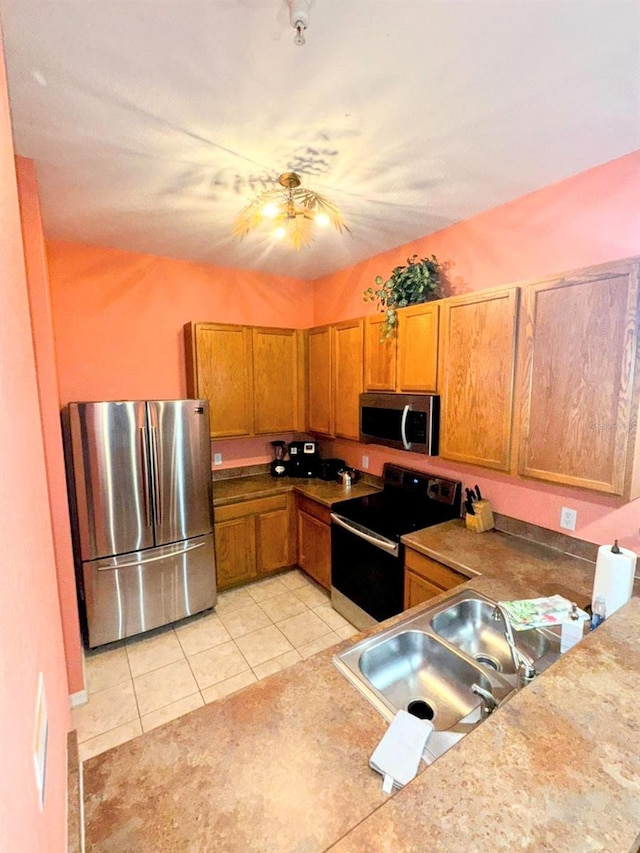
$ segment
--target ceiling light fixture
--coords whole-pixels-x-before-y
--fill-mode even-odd
[[[309,24],[309,16],[310,8],[314,0],[288,0],[291,26],[297,31],[294,37],[294,44],[300,46],[304,46],[306,42],[304,34]]]
[[[323,196],[313,190],[302,187],[300,176],[294,172],[286,172],[279,176],[278,181],[281,187],[263,191],[241,211],[236,218],[233,229],[235,235],[241,237],[262,226],[266,222],[273,223],[273,236],[291,245],[298,250],[310,244],[314,238],[314,226],[323,227],[331,225],[340,232],[346,231],[350,233],[337,207]]]

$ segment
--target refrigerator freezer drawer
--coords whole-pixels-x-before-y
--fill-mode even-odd
[[[209,534],[175,544],[83,563],[84,598],[88,646],[92,648],[153,629],[210,608],[216,603],[215,562],[213,534]]]

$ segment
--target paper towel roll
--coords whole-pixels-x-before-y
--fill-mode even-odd
[[[633,551],[623,548],[619,549],[620,553],[613,553],[610,545],[602,545],[598,550],[592,596],[592,607],[597,596],[603,596],[606,604],[606,616],[608,617],[628,601],[631,597],[637,560],[637,555]]]

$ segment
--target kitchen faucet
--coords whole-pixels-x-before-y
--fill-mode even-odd
[[[501,604],[496,603],[492,615],[493,620],[497,621],[502,617],[503,622],[505,627],[504,631],[506,640],[510,650],[514,665],[515,671],[522,679],[523,683],[528,684],[535,677],[536,673],[533,662],[520,650],[516,646],[510,621],[507,612]]]
[[[498,707],[498,702],[490,691],[483,688],[476,683],[473,683],[470,688],[471,692],[479,696],[483,700],[482,711],[484,717],[489,716]]]

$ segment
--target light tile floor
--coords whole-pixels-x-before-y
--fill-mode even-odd
[[[328,593],[300,571],[295,570],[274,577],[220,593],[215,610],[107,647],[84,653],[89,702],[72,710],[72,722],[78,733],[80,758],[84,760],[252,683],[353,635],[357,630],[331,607]]]

